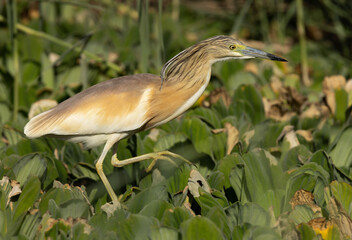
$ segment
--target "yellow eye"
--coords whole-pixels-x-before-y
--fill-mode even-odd
[[[231,45],[230,44],[229,49],[232,50],[236,49],[236,46],[235,45]]]

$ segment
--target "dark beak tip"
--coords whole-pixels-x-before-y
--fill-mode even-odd
[[[270,53],[269,57],[271,60],[276,61],[285,62],[289,62],[285,59],[271,54]]]

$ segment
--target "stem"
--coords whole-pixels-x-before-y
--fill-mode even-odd
[[[46,40],[67,48],[71,48],[76,52],[81,52],[81,48],[77,46],[76,48],[73,44],[72,44],[52,36],[43,32],[35,30],[24,25],[17,23],[16,25],[16,29],[21,31],[29,35],[35,36]],[[123,71],[122,67],[119,66],[111,62],[109,62],[98,56],[88,51],[84,50],[82,53],[87,57],[90,59],[94,60],[95,62],[104,63],[110,68],[117,71],[117,72],[121,72]],[[4,21],[4,17],[0,15],[0,22]]]
[[[18,109],[19,101],[18,96],[19,98],[18,90],[19,92],[19,84],[21,81],[20,69],[19,65],[18,47],[17,30],[16,26],[17,22],[17,10],[16,1],[14,0],[8,0],[7,3],[7,13],[9,21],[8,22],[9,28],[11,35],[12,50],[13,58],[13,68],[14,70],[13,75],[14,79],[13,86],[13,113],[12,117],[14,122],[17,121]]]
[[[300,45],[301,62],[302,74],[302,80],[304,85],[307,86],[311,85],[311,83],[308,74],[308,64],[307,57],[306,42],[305,33],[303,11],[303,5],[302,0],[296,0],[297,8],[297,25],[299,37]]]

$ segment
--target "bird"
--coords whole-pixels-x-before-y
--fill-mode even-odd
[[[161,71],[160,76],[146,73],[118,77],[98,83],[65,100],[53,108],[34,117],[24,126],[24,133],[29,138],[36,138],[44,136],[51,137],[58,137],[72,142],[83,143],[86,148],[92,148],[104,144],[102,152],[96,162],[96,169],[112,201],[121,206],[116,195],[103,171],[103,162],[109,150],[122,139],[126,138],[138,132],[154,128],[179,116],[193,105],[206,89],[211,77],[211,68],[213,64],[220,61],[242,59],[259,58],[287,62],[287,60],[278,56],[248,46],[231,36],[219,35],[201,41],[185,49],[166,62]],[[185,160],[183,157],[168,151],[149,153],[124,160],[118,160],[116,151],[112,156],[111,164],[116,167],[122,167],[126,165],[150,159],[154,161],[162,159],[168,160],[172,157],[179,157]]]

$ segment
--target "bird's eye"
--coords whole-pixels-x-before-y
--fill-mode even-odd
[[[235,45],[231,45],[230,44],[229,49],[232,50],[236,49],[236,46]]]

